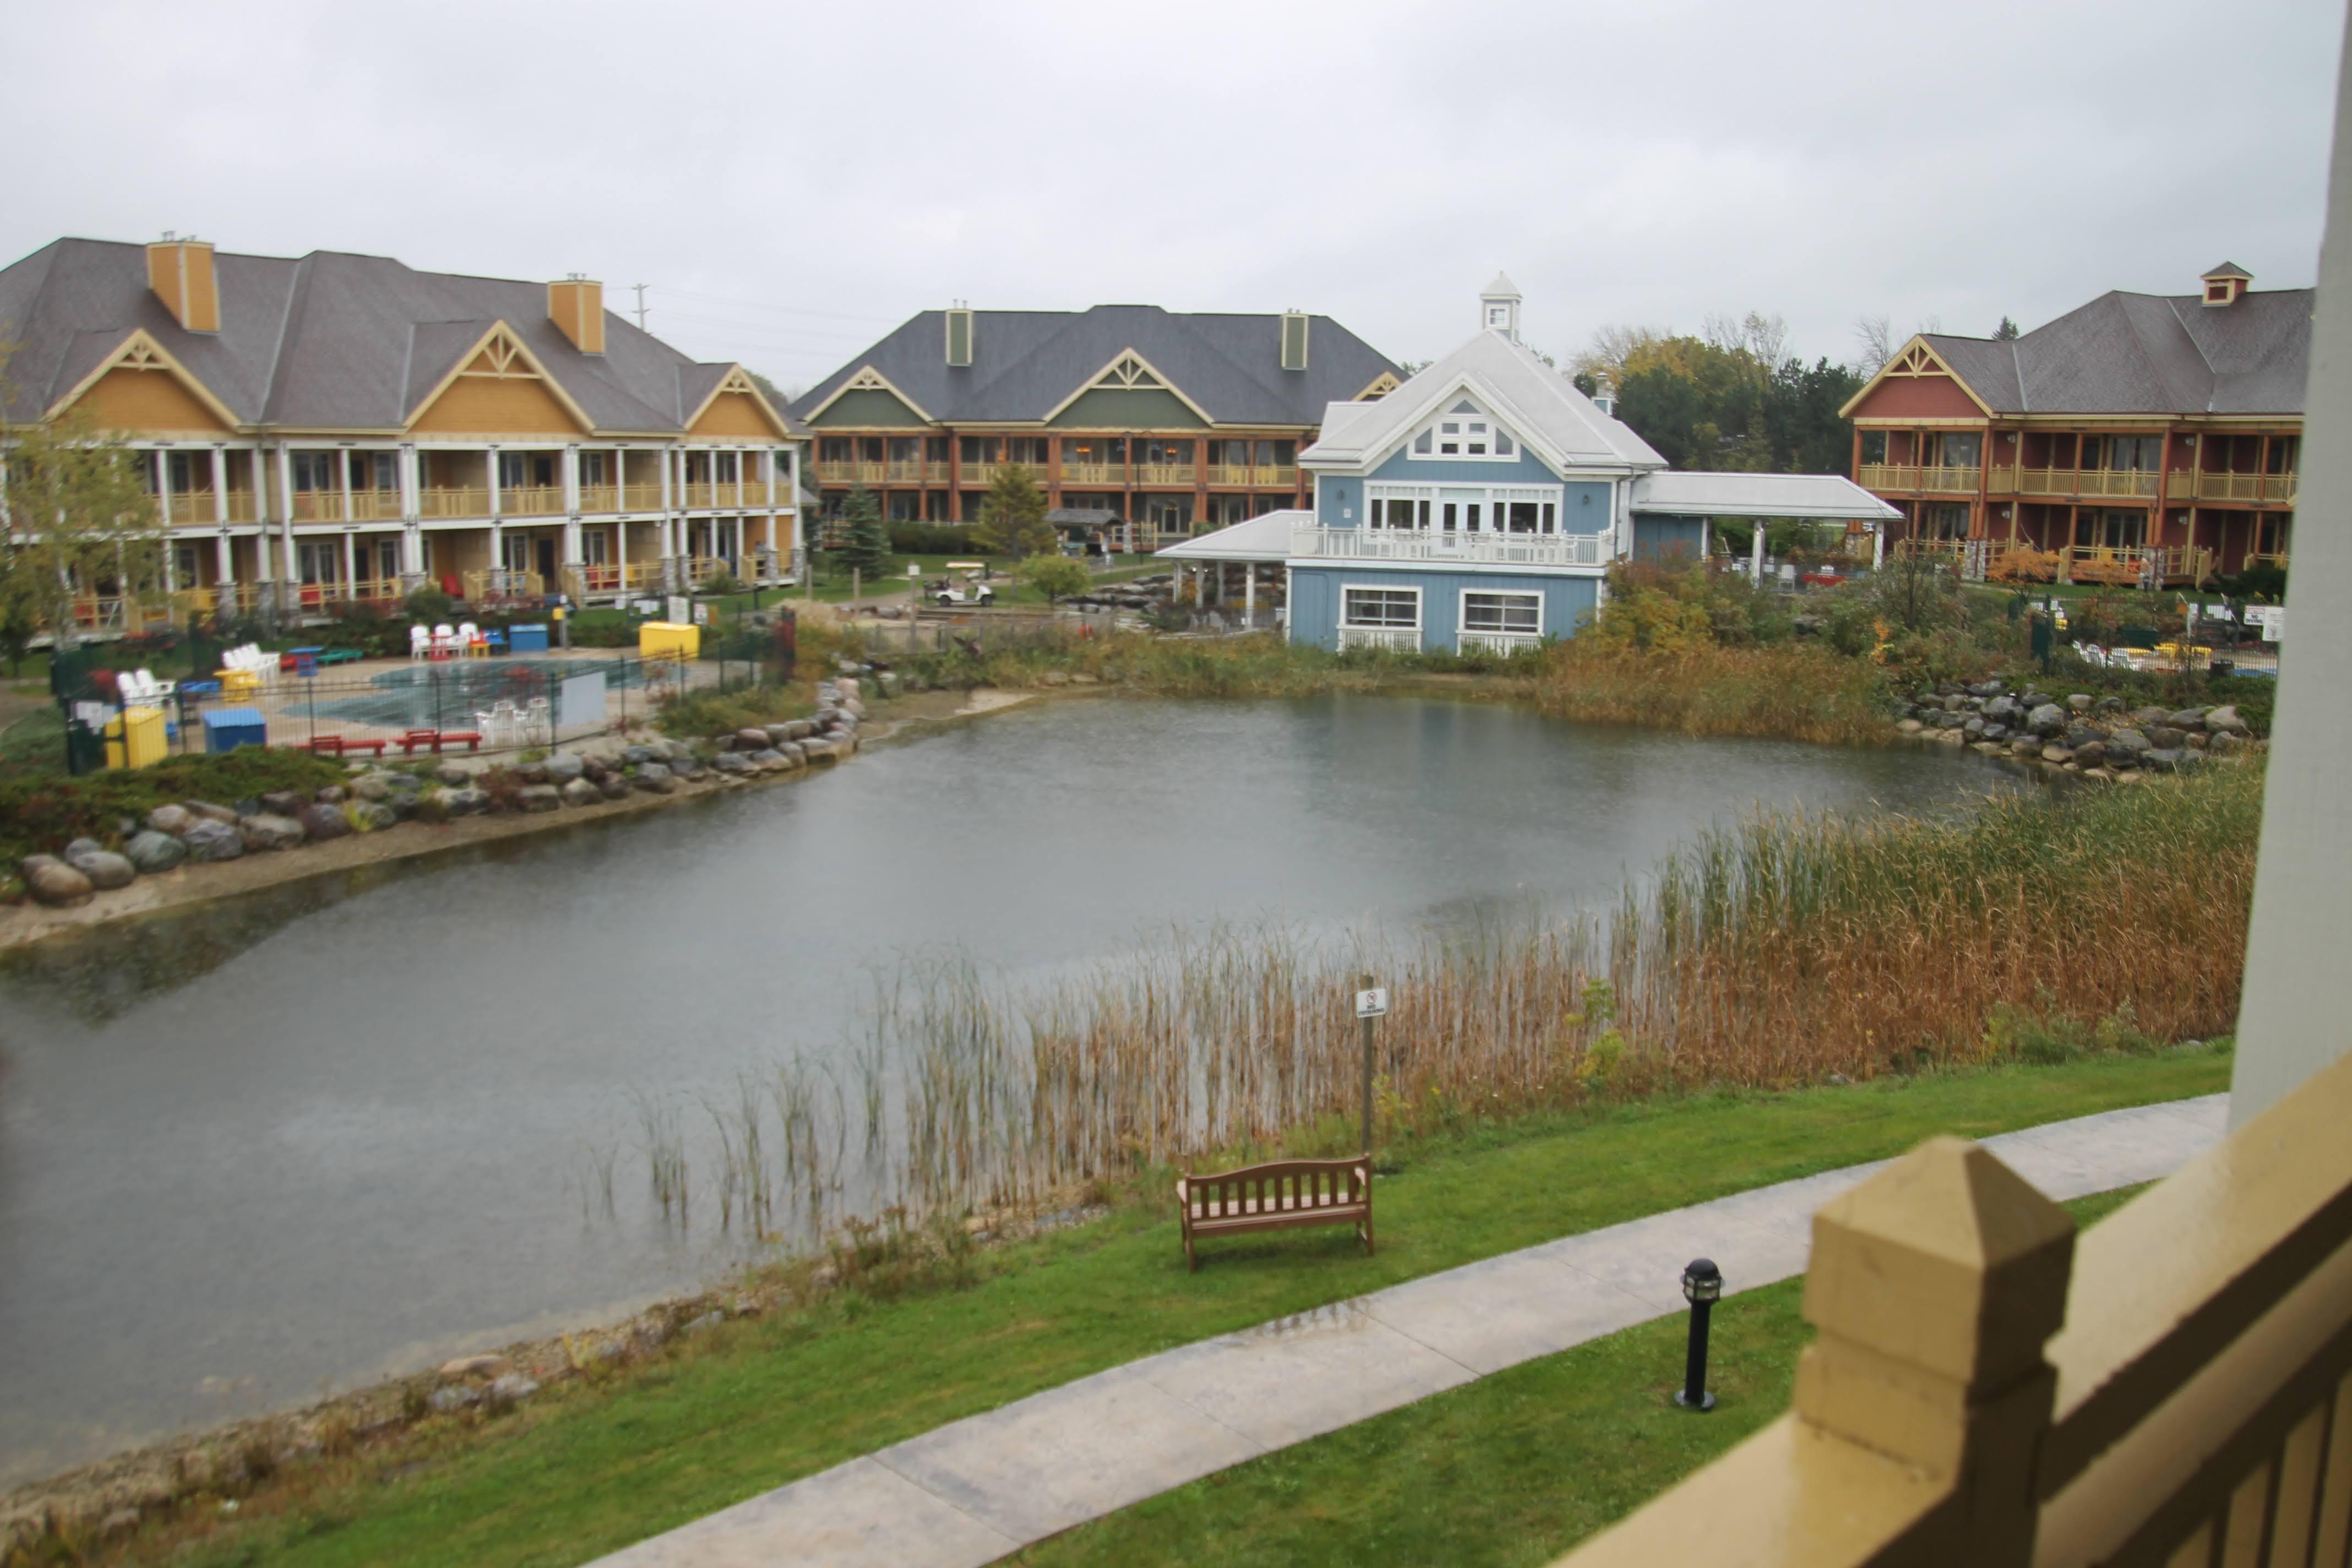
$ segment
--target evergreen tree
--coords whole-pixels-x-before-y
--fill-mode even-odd
[[[892,559],[888,532],[882,520],[879,502],[871,491],[861,486],[852,491],[845,503],[843,515],[846,525],[846,537],[839,554],[842,563],[861,573],[868,584],[874,584],[887,572]]]
[[[2014,341],[2021,335],[2020,330],[2013,320],[2004,315],[1992,334],[1993,341]]]
[[[1046,497],[1025,467],[1013,463],[999,469],[982,503],[979,519],[972,528],[971,539],[987,552],[1019,557],[1057,550],[1059,541],[1055,530],[1045,521]]]

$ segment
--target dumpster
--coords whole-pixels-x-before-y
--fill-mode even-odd
[[[132,707],[109,720],[105,727],[106,766],[110,769],[141,768],[163,760],[169,753],[165,716],[159,707]]]
[[[229,707],[213,710],[202,716],[206,733],[206,752],[212,753],[226,752],[241,745],[267,746],[267,723],[258,709],[247,707]]]
[[[510,653],[546,653],[549,649],[549,627],[544,624],[513,625],[509,627],[507,637],[508,648]]]
[[[699,628],[692,624],[648,621],[640,626],[640,657],[645,658],[667,657],[695,658],[699,652]]]

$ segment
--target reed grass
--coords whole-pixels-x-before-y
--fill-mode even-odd
[[[1047,1205],[1091,1184],[1158,1165],[1357,1149],[1361,1062],[1350,994],[1366,971],[1391,987],[1393,1010],[1378,1029],[1378,1143],[1524,1112],[1720,1085],[1768,1088],[2011,1060],[2039,1062],[2230,1032],[2237,1009],[2263,779],[2258,765],[2219,765],[2138,786],[1994,798],[1960,820],[1762,814],[1703,837],[1606,911],[1404,941],[1370,932],[1315,941],[1278,925],[1170,931],[1125,956],[1047,983],[1014,984],[958,957],[908,962],[877,984],[864,1037],[833,1057],[778,1065],[764,1104],[746,1085],[731,1108],[709,1108],[720,1169],[705,1182],[725,1229],[748,1215],[763,1236],[788,1212],[803,1236],[892,1208],[910,1217]],[[654,1198],[682,1225],[688,1216],[688,1164],[675,1113],[642,1105]]]
[[[1612,645],[1591,637],[1551,646],[1533,683],[1532,700],[1543,712],[1570,720],[1634,723],[1698,734],[1775,737],[1836,744],[1885,743],[1891,734],[1887,720],[1889,698],[1884,674],[1876,666],[1809,641],[1737,647],[1709,643],[1664,652]]]

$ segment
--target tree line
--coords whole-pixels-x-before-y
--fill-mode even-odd
[[[1616,396],[1616,415],[1678,469],[1851,474],[1851,427],[1838,411],[1867,380],[1865,372],[1822,357],[1810,365],[1787,351],[1787,329],[1781,318],[1751,311],[1744,317],[1710,316],[1700,335],[1675,334],[1640,327],[1604,327],[1573,363],[1573,381],[1588,396],[1611,388]]]

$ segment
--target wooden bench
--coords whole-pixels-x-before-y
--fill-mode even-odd
[[[1197,1272],[1196,1238],[1243,1232],[1328,1224],[1353,1224],[1369,1257],[1374,1249],[1369,1159],[1362,1157],[1270,1163],[1213,1174],[1190,1174],[1179,1178],[1175,1186],[1182,1230],[1182,1245],[1190,1268]]]

